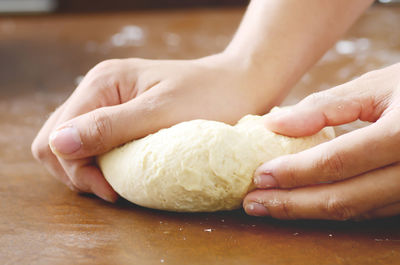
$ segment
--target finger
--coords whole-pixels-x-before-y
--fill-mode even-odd
[[[361,108],[359,103],[355,101],[338,98],[330,95],[322,94],[326,92],[321,92],[318,94],[314,94],[308,97],[296,105],[264,115],[264,121],[267,128],[277,133],[294,137],[309,136],[316,133],[326,126],[333,126],[351,122],[357,120],[360,114]]]
[[[97,167],[92,159],[84,159],[72,161],[68,161],[60,158],[60,162],[70,178],[74,186],[80,191],[94,194],[107,201],[111,202],[115,202],[118,198],[117,194],[105,179],[101,172]]]
[[[383,103],[385,95],[380,95],[373,89],[368,88],[375,86],[382,87],[382,82],[376,81],[375,78],[370,78],[370,74],[331,89],[310,95],[296,105],[265,115],[265,123],[267,128],[273,131],[281,134],[295,137],[304,136],[308,136],[316,133],[326,126],[334,126],[351,122],[359,119],[365,121],[376,121],[382,113],[385,107]],[[382,89],[380,93],[384,94],[386,90]]]
[[[67,186],[68,186],[70,190],[74,191],[78,191],[78,190],[74,185],[66,173],[64,169],[61,165],[57,157],[53,154],[46,159],[46,163],[44,163],[45,168],[49,171],[49,173],[57,179],[59,180]]]
[[[66,159],[77,159],[101,154],[115,147],[132,140],[140,138],[157,131],[162,128],[167,127],[191,117],[181,110],[183,104],[179,104],[175,98],[164,89],[159,89],[164,91],[165,95],[160,92],[154,92],[157,88],[153,90],[148,90],[139,97],[121,105],[101,108],[79,116],[61,125],[59,129],[52,134],[50,141],[53,150],[57,155]]]
[[[41,162],[48,157],[53,154],[49,148],[48,143],[48,138],[51,131],[51,129],[56,123],[63,111],[64,107],[64,105],[62,105],[59,107],[53,112],[37,134],[31,146],[31,151],[35,159]]]
[[[339,182],[332,183],[294,189],[292,190],[257,190],[248,194],[245,199],[243,205],[246,212],[251,215],[264,216],[270,216],[280,219],[322,219],[345,220],[354,218],[362,214],[392,203],[398,202],[400,198],[399,190],[400,188],[400,167],[398,163],[387,167],[369,172],[362,175]]]
[[[383,207],[378,209],[373,210],[369,212],[355,218],[357,220],[362,220],[373,219],[390,217],[395,216],[400,214],[400,202],[398,202]]]
[[[51,150],[49,146],[49,134],[62,122],[84,113],[88,112],[96,108],[101,104],[106,105],[112,105],[119,104],[121,99],[125,99],[129,96],[134,96],[132,92],[137,91],[132,88],[132,83],[122,82],[124,83],[116,86],[115,72],[116,60],[111,60],[100,63],[88,73],[83,81],[63,105],[57,109],[55,113],[51,116],[42,128],[32,145],[32,151],[35,157],[44,164],[51,174],[60,179],[72,189],[74,189],[73,184],[65,172],[58,159]],[[97,101],[91,100],[81,100],[85,98],[97,97]]]
[[[82,143],[80,139],[81,135],[83,139],[89,139],[84,146],[89,152],[85,153],[82,157],[89,157],[96,153],[94,150],[103,150],[99,146],[105,146],[102,144],[110,144],[110,148],[130,140],[125,133],[133,131],[126,126],[136,124],[136,132],[144,135],[148,133],[139,130],[149,128],[153,125],[150,121],[150,116],[156,112],[152,112],[147,115],[148,110],[154,108],[150,98],[143,97],[141,104],[137,104],[138,108],[135,109],[136,104],[126,103],[122,105],[98,109],[80,116],[67,123],[69,124],[75,121],[84,133],[79,136],[78,143]],[[69,160],[64,159],[60,156],[57,156],[72,182],[80,191],[92,193],[107,201],[113,202],[119,197],[105,179],[101,172],[96,166],[91,159],[74,159],[68,158]],[[135,112],[140,116],[142,115],[145,119],[140,122],[135,122],[134,116],[130,115]],[[123,133],[110,139],[114,134],[107,134],[109,128]],[[124,121],[124,124],[120,123],[120,127],[113,126],[111,122],[120,120]],[[71,148],[71,141],[68,140],[63,143],[67,148]],[[72,111],[70,108],[69,113],[77,113],[77,110]],[[152,120],[156,118],[162,118],[157,114]],[[133,107],[128,110],[122,107]],[[122,142],[113,142],[109,140],[116,140]],[[86,121],[95,121],[91,124]],[[66,136],[61,134],[61,139]],[[109,109],[109,113],[104,111]],[[92,145],[87,145],[87,143],[92,143]],[[54,139],[54,136],[49,138]],[[134,99],[132,102],[136,102]]]
[[[62,114],[66,105],[62,105],[53,112],[43,126],[34,140],[31,146],[31,150],[33,155],[37,161],[41,162],[50,173],[52,175],[65,184],[72,190],[76,190],[69,178],[60,164],[56,157],[50,149],[48,142],[49,135],[53,127],[56,125],[59,118]]]
[[[90,70],[82,81],[68,99],[66,103],[65,110],[60,118],[60,123],[102,107],[118,105],[127,102],[146,90],[151,88],[154,84],[159,82],[156,78],[148,78],[139,82],[138,75],[142,66],[150,63],[145,59],[131,58],[129,59],[113,59],[104,61],[98,64]]]
[[[263,164],[255,171],[254,178],[254,182],[258,188],[267,188],[276,187],[287,188],[340,180],[360,174],[398,161],[400,157],[400,126],[392,121],[399,119],[400,115],[400,111],[393,111],[384,116],[377,122],[371,125],[340,136],[332,140],[296,154],[282,156]]]

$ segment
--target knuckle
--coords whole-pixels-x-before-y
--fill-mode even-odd
[[[332,151],[331,151],[327,153],[326,153],[315,163],[317,163],[315,167],[320,171],[318,172],[322,172],[320,179],[321,181],[325,181],[340,180],[344,178],[344,160],[342,157],[342,155],[336,152]]]
[[[294,205],[289,201],[285,200],[281,202],[280,210],[280,214],[281,218],[279,219],[292,220],[297,219],[293,213],[293,209],[292,205]]]
[[[369,81],[373,80],[377,78],[381,78],[382,76],[382,70],[384,69],[376,69],[362,74],[358,79],[365,81]]]
[[[40,140],[35,139],[31,146],[31,151],[34,158],[38,161],[43,161],[47,159],[51,154],[51,152],[49,148],[48,143],[44,144],[40,142],[38,141]]]
[[[277,172],[274,172],[274,176],[275,176],[279,184],[279,187],[283,188],[287,188],[301,186],[302,184],[295,166],[295,161],[296,155],[294,154],[295,155],[291,155],[279,158],[279,166],[275,167],[278,169]]]
[[[291,200],[285,199],[278,199],[278,196],[282,197],[282,193],[274,192],[273,192],[270,200],[269,200],[265,202],[264,203],[269,210],[271,214],[274,218],[285,220],[293,220],[298,218],[295,215],[294,208],[295,210],[294,204]],[[291,191],[286,191],[288,195]],[[286,197],[290,197],[290,196],[284,196]]]
[[[102,71],[111,69],[118,65],[121,61],[120,59],[108,59],[110,60],[106,60],[99,63],[95,66],[94,66],[92,70],[95,71]]]
[[[134,66],[138,66],[142,64],[145,60],[144,59],[133,57],[135,58],[130,58],[128,59],[129,65]]]
[[[91,149],[95,151],[101,151],[106,149],[107,145],[106,143],[107,143],[106,139],[112,135],[112,123],[111,119],[107,113],[104,110],[98,109],[91,113],[91,117],[90,119],[92,122],[92,126],[89,127],[89,138],[90,136],[92,143],[93,141],[93,146],[91,146]]]
[[[68,188],[72,191],[79,193],[86,193],[90,191],[90,190],[87,186],[81,179],[76,179],[76,178],[72,180],[68,183],[66,184]]]
[[[346,202],[342,199],[336,196],[331,196],[326,200],[326,204],[323,206],[325,211],[330,219],[343,221],[351,219],[353,219],[357,216],[355,213],[354,209]]]
[[[76,186],[74,185],[72,181],[70,181],[70,180],[66,182],[66,185],[71,191],[76,192],[80,192],[80,189]]]
[[[104,78],[111,76],[113,76],[115,72],[118,72],[118,69],[120,64],[120,60],[118,59],[112,59],[110,60],[102,61],[92,68],[88,73],[85,78],[86,79],[85,81],[92,85],[98,83],[99,81],[102,82]]]
[[[305,105],[306,106],[321,105],[325,103],[326,102],[334,101],[338,99],[338,97],[333,93],[329,90],[325,90],[325,91],[318,92],[311,94],[304,99],[301,103]]]
[[[327,97],[326,94],[327,93],[321,92],[315,92],[317,93],[313,93],[308,96],[304,99],[304,102],[307,102],[307,104],[320,102],[320,101],[325,99]]]
[[[399,153],[400,147],[400,125],[396,123],[394,125],[393,123],[390,127],[386,127],[386,131],[383,133],[383,137],[384,137],[387,139],[392,139],[390,140],[392,144],[391,150],[393,150],[393,153],[397,155],[398,159],[400,156],[400,151]],[[396,109],[393,113],[395,118],[398,119],[399,116],[400,118],[400,108],[398,109]]]
[[[81,192],[85,192],[89,190],[85,180],[80,173],[81,168],[80,164],[73,161],[64,161],[63,166],[68,176],[68,178],[65,182],[66,185],[73,191]]]
[[[87,86],[94,88],[98,88],[103,86],[110,82],[113,82],[117,73],[118,73],[120,68],[121,60],[117,59],[110,59],[112,60],[108,60],[101,62],[91,69],[85,77],[84,81]]]
[[[79,178],[74,175],[70,178],[70,182],[71,183],[67,184],[68,188],[69,188],[73,191],[80,192],[87,192],[89,190],[83,179]]]

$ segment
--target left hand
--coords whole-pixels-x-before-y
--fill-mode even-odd
[[[50,117],[38,134],[32,145],[32,152],[35,158],[45,166],[51,174],[75,191],[92,193],[110,202],[116,201],[119,197],[106,180],[96,164],[95,157],[131,140],[140,138],[164,128],[183,121],[200,118],[234,123],[246,113],[262,113],[280,101],[287,90],[277,81],[273,72],[261,72],[238,54],[227,52],[217,54],[193,60],[151,60],[132,58],[105,61],[97,65],[90,71],[72,94]]]
[[[311,95],[293,107],[276,113],[266,115],[265,123],[268,128],[280,134],[297,137],[311,135],[326,126],[333,126],[348,123],[358,119],[371,122],[371,125],[340,136],[330,141],[299,153],[279,157],[260,166],[254,174],[254,182],[259,189],[248,194],[244,201],[243,206],[248,215],[269,216],[280,219],[330,219],[334,220],[363,219],[386,217],[400,214],[400,63],[386,68],[368,73],[355,80],[331,89]]]

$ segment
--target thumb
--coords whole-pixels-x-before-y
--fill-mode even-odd
[[[74,118],[60,125],[49,137],[49,144],[53,153],[62,158],[67,160],[85,158],[101,154],[129,141],[143,137],[150,133],[152,133],[163,127],[168,126],[167,119],[164,119],[165,114],[163,104],[154,103],[154,99],[146,99],[144,95],[129,102],[119,105],[99,108]]]
[[[354,97],[354,93],[348,94],[344,86],[330,89],[325,91],[312,94],[293,106],[284,108],[268,114],[264,116],[264,121],[267,128],[277,133],[289,136],[297,137],[313,135],[326,126],[333,126],[348,123],[357,120],[360,116],[363,110],[362,98]]]

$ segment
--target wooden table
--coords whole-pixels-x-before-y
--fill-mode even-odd
[[[231,37],[240,20],[243,9],[228,10],[188,10],[161,12],[152,11],[129,13],[90,15],[65,15],[36,17],[0,18],[0,260],[0,264],[309,264],[400,264],[400,218],[361,222],[281,221],[265,218],[248,217],[241,211],[206,214],[179,214],[146,209],[121,201],[114,205],[94,197],[75,194],[49,176],[42,166],[34,161],[30,153],[30,143],[49,113],[65,99],[85,72],[96,63],[106,58],[123,57],[172,58],[194,58],[222,50]],[[396,7],[381,7],[375,6],[366,13],[349,32],[301,81],[286,100],[286,104],[294,103],[312,91],[325,89],[348,80],[366,71],[400,61],[400,9]],[[342,132],[358,126],[354,124],[341,128]]]

